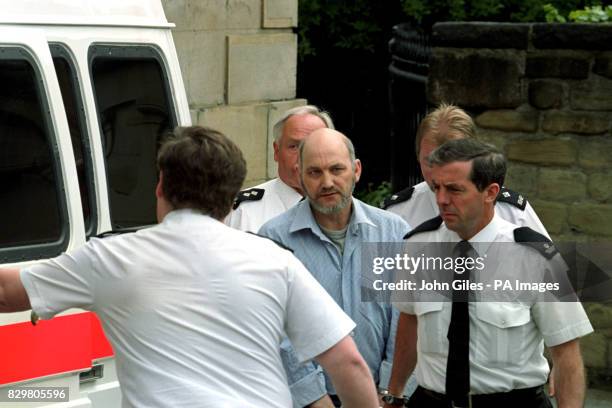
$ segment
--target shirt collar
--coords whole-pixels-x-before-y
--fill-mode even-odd
[[[286,208],[289,208],[299,201],[302,197],[297,191],[288,185],[287,185],[280,177],[276,179],[275,188],[278,195]]]
[[[183,208],[181,209],[175,209],[166,214],[162,222],[163,223],[176,223],[196,217],[200,217],[202,219],[208,219],[212,221],[218,221],[213,218],[209,216],[204,214],[200,211],[192,208]]]
[[[297,204],[295,217],[289,229],[290,233],[303,229],[309,229],[314,233],[318,235],[323,233],[315,219],[308,199],[305,199]],[[370,220],[364,210],[364,203],[352,197],[353,210],[349,222],[348,229],[347,231],[353,234],[358,234],[359,224],[367,224],[376,227],[376,224]]]
[[[490,222],[482,229],[478,233],[468,240],[472,245],[478,253],[481,256],[485,254],[488,250],[491,244],[496,240],[500,227],[501,219],[495,212],[494,215]]]

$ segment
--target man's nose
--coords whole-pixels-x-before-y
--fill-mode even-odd
[[[322,179],[322,187],[325,188],[329,188],[333,187],[333,179],[332,175],[328,172],[323,172]]]
[[[444,188],[437,188],[439,189],[435,192],[436,196],[436,201],[439,206],[445,205],[449,204],[449,196],[447,192],[446,192]]]

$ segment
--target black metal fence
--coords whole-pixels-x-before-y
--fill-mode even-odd
[[[405,23],[394,26],[392,38],[389,43],[389,49],[392,59],[389,69],[389,103],[391,122],[390,131],[391,135],[391,182],[393,191],[397,191],[420,182],[422,178],[416,155],[414,142],[419,123],[427,112],[426,86],[429,69],[429,60],[431,53],[430,36]]]

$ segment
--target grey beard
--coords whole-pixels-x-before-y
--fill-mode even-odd
[[[310,197],[303,183],[302,182],[302,187],[305,194],[312,208],[318,212],[325,215],[336,214],[340,212],[350,204],[356,183],[354,179],[353,179],[349,193],[345,196],[344,194],[340,193],[342,197],[341,201],[337,204],[331,207],[326,207],[318,204],[313,200]]]
[[[337,204],[331,207],[327,207],[320,205],[312,200],[308,196],[308,199],[312,207],[318,212],[326,215],[335,214],[341,212],[349,204],[351,199],[351,195],[344,196],[343,194],[341,201]]]

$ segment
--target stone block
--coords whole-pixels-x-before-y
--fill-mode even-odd
[[[562,84],[557,82],[546,80],[535,80],[530,83],[528,92],[529,94],[529,101],[532,106],[541,109],[558,108],[562,106],[563,90]]]
[[[180,31],[201,30],[221,30],[226,28],[227,18],[227,12],[225,2],[222,3],[217,0],[163,0],[162,2],[167,19],[176,25],[174,32]]]
[[[597,78],[589,81],[582,81],[570,88],[570,102],[572,109],[581,110],[603,110],[612,111],[612,99],[609,95],[612,95],[612,80],[601,78]],[[608,120],[612,120],[612,112],[608,116]]]
[[[176,27],[175,31],[216,31],[228,29],[257,29],[261,28],[262,13],[261,8],[262,5],[261,0],[228,0],[224,1],[214,0],[163,0],[163,5],[168,21],[175,23]]]
[[[261,28],[262,14],[262,4],[261,0],[229,0],[227,3],[227,28],[232,29],[245,29],[254,28],[258,29]]]
[[[500,110],[489,110],[481,114],[475,118],[476,124],[481,127],[490,128],[507,131],[530,132],[534,132],[537,130],[538,122],[538,111],[532,111]]]
[[[529,24],[513,23],[467,22],[444,22],[442,23],[437,23],[433,26],[432,45],[436,47],[479,48],[484,48],[499,49],[503,48],[520,49],[527,49],[529,30]]]
[[[591,197],[596,200],[602,202],[606,202],[611,201],[612,197],[612,172],[607,172],[603,173],[594,173],[589,176],[588,186],[588,190]]]
[[[531,204],[540,219],[546,228],[549,234],[560,234],[567,228],[567,206],[563,204],[547,201],[536,200],[538,201],[531,201]]]
[[[539,24],[533,24],[532,35],[532,43],[536,48],[545,49],[556,49],[603,50],[610,50],[610,27],[606,24],[588,24],[583,23],[561,24],[555,24],[541,23]]]
[[[269,104],[251,104],[253,105],[229,106],[222,106],[203,109],[198,116],[198,124],[211,127],[219,130],[239,145],[247,163],[247,173],[245,185],[252,185],[257,181],[266,180],[267,170],[267,145]]]
[[[273,145],[274,137],[274,126],[287,110],[299,106],[306,105],[307,101],[304,99],[296,99],[291,101],[275,102],[271,103],[268,116],[268,126],[267,149],[268,154],[267,163],[267,176],[269,179],[277,177],[278,173],[278,169],[277,164],[274,159]]]
[[[599,75],[612,79],[612,56],[608,55],[607,56],[603,56],[596,58],[594,64],[593,68],[593,72]]]
[[[586,197],[586,188],[587,176],[583,173],[570,170],[542,169],[541,168],[538,181],[539,191],[538,198],[558,202],[572,202],[581,200]]]
[[[581,112],[557,111],[548,111],[543,114],[542,130],[555,134],[562,133],[593,134],[601,134],[607,132],[610,127],[611,119],[610,115],[603,113]]]
[[[212,105],[223,104],[225,100],[225,58],[220,58],[225,52],[225,37],[222,33],[199,31],[182,31],[173,33],[187,95],[190,106]]]
[[[607,338],[603,334],[595,332],[588,335],[580,339],[581,349],[585,367],[592,368],[606,368],[607,362]]]
[[[544,139],[542,140],[520,140],[509,143],[507,149],[507,156],[509,160],[527,163],[533,163],[541,165],[569,165],[575,162],[577,154],[577,145],[574,141],[566,139]]]
[[[263,0],[263,27],[268,28],[284,28],[297,27],[298,21],[298,0]]]
[[[593,169],[594,168],[604,168],[612,166],[611,160],[612,154],[612,139],[608,138],[596,138],[595,140],[591,140],[580,145],[579,158],[579,164],[584,167]]]
[[[584,304],[585,310],[594,329],[598,332],[612,329],[612,304],[607,304],[592,302]]]
[[[504,185],[513,190],[518,192],[527,197],[534,197],[537,192],[537,183],[538,167],[518,164],[511,161],[508,164],[507,172]]]
[[[476,135],[477,139],[486,143],[492,144],[502,151],[504,151],[505,147],[509,140],[508,133],[501,132],[496,130],[488,129],[478,129]]]
[[[612,205],[580,203],[573,206],[569,209],[568,221],[570,225],[575,231],[593,235],[612,236]]]
[[[227,96],[230,104],[261,100],[270,100],[291,99],[295,97],[297,60],[297,38],[295,34],[284,33],[280,34],[235,35],[228,35]]]
[[[462,107],[485,107],[489,109],[508,108],[516,108],[523,102],[522,95],[521,79],[524,71],[524,53],[504,50],[479,50],[475,52],[459,50],[455,51],[447,49],[434,49],[430,62],[430,71],[428,87],[428,100],[435,104],[446,101],[451,101]]]
[[[561,78],[582,79],[587,78],[589,71],[589,60],[585,58],[566,56],[552,56],[528,56],[526,63],[526,75],[531,78]]]

